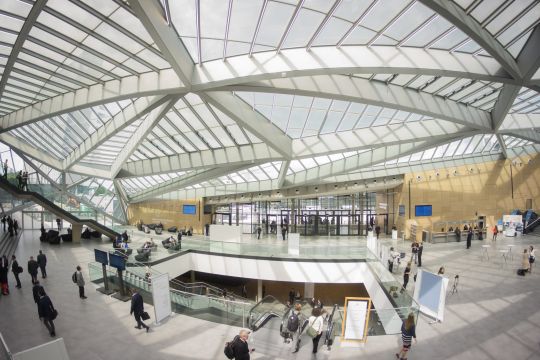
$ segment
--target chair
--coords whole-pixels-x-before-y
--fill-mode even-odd
[[[150,252],[145,252],[137,255],[135,255],[135,260],[138,262],[149,262]]]
[[[161,227],[156,227],[154,230],[156,235],[158,235],[162,234],[163,230],[163,228]]]
[[[55,230],[49,230],[47,233],[47,241],[51,244],[59,244],[60,242],[59,232]]]
[[[72,242],[72,234],[70,233],[68,234],[64,234],[60,236],[63,242]]]
[[[137,251],[138,254],[143,254],[149,252],[147,253],[151,252],[151,248],[138,248]]]
[[[172,245],[171,244],[170,239],[167,239],[162,241],[162,245],[163,245],[165,249],[169,249]]]
[[[173,226],[169,228],[166,230],[170,233],[176,233],[177,231],[177,227],[175,226]]]

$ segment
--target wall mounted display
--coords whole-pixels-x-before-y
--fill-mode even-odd
[[[416,217],[425,216],[432,216],[432,205],[415,205],[415,215]]]
[[[196,205],[183,205],[183,214],[186,215],[195,215],[196,213]]]

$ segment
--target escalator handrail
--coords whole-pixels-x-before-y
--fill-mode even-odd
[[[32,197],[35,199],[34,202],[43,204],[53,210],[50,212],[55,212],[67,219],[77,223],[84,224],[95,229],[100,229],[104,233],[111,234],[115,236],[119,236],[120,234],[106,226],[97,222],[97,221],[90,219],[81,219],[67,211],[58,206],[38,192],[32,191],[24,191],[19,189],[8,180],[0,176],[0,184],[5,185],[1,187],[7,191],[16,196]],[[33,186],[37,184],[29,184]]]
[[[335,313],[339,308],[338,304],[334,304],[332,312],[328,318],[328,324],[325,336],[325,340],[324,342],[326,345],[331,338],[333,334],[334,324],[333,318]]]

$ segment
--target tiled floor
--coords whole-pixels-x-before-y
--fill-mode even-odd
[[[49,276],[43,283],[60,313],[56,323],[58,336],[64,337],[71,359],[82,360],[115,359],[187,359],[223,359],[223,343],[232,337],[238,329],[176,314],[162,326],[154,326],[150,334],[134,329],[134,320],[129,315],[129,305],[97,293],[92,285],[86,285],[88,300],[79,300],[76,287],[70,280],[76,264],[84,265],[94,257],[91,250],[96,243],[85,243],[81,246],[68,244],[57,246],[39,243],[37,233],[25,232],[16,253],[25,270],[22,276],[23,289],[19,290],[13,287],[13,277],[10,273],[11,295],[0,298],[0,329],[12,351],[16,352],[50,340],[46,329],[38,320],[36,307],[32,299],[30,279],[26,271],[26,261],[30,255],[35,255],[41,247],[49,258],[48,270]],[[423,260],[425,269],[436,271],[443,264],[446,268],[446,273],[451,279],[456,274],[460,275],[459,294],[448,296],[444,322],[430,325],[428,319],[422,316],[417,327],[418,342],[411,351],[409,359],[540,359],[540,267],[524,278],[514,274],[520,259],[518,255],[504,267],[494,249],[490,249],[490,261],[480,261],[480,242],[475,241],[472,249],[467,251],[464,243],[425,245]],[[398,344],[398,336],[371,337],[365,346],[343,348],[337,345],[331,351],[321,350],[318,359],[342,359],[364,358],[375,359],[392,359]],[[259,349],[253,354],[252,359],[276,359],[285,358],[310,359],[309,344],[296,356],[288,355],[287,351],[260,353],[272,347],[256,345],[262,340],[255,335],[255,347]],[[360,240],[353,238],[330,239],[323,237],[314,240],[302,239],[321,245],[330,243],[343,245]],[[515,252],[530,243],[540,247],[540,239],[527,236],[516,241]],[[502,248],[515,239],[498,241],[497,246]],[[280,243],[273,239],[262,240],[271,243]],[[146,308],[152,314],[151,306]]]

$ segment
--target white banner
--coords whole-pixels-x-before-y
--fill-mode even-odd
[[[172,313],[171,304],[169,282],[169,277],[168,273],[152,276],[150,279],[152,287],[152,293],[155,315],[155,322],[158,323],[169,316]]]
[[[346,315],[346,319],[344,337],[345,340],[363,340],[367,317],[368,301],[358,301],[350,300],[347,302]]]

